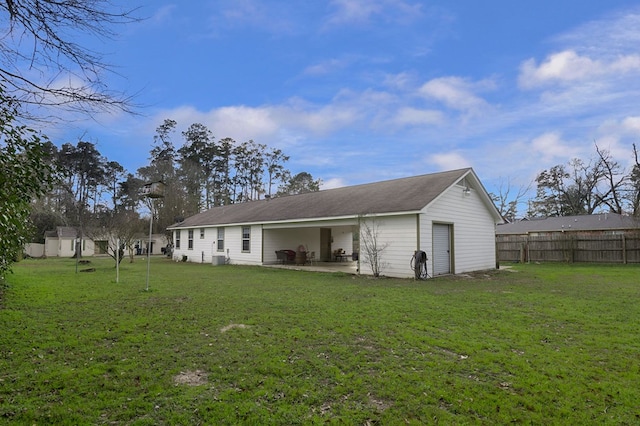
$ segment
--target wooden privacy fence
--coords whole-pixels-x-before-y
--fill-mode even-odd
[[[579,262],[616,263],[640,263],[640,232],[628,232],[623,234],[609,235],[600,235],[573,233],[560,233],[541,236],[507,235],[496,235],[496,248],[498,261],[513,262],[565,262],[570,263]]]

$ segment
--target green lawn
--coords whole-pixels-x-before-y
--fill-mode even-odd
[[[94,272],[75,272],[74,260],[29,260],[18,263],[0,291],[0,423],[33,424],[385,424],[636,424],[640,423],[640,266],[585,265],[515,265],[511,270],[421,281],[389,279],[229,265],[218,266],[178,263],[159,257],[151,262],[150,292],[145,291],[146,262],[122,263],[118,284],[112,260],[91,259]]]

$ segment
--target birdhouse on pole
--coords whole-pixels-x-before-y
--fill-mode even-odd
[[[166,185],[161,181],[155,181],[157,182],[152,182],[144,184],[141,189],[141,195],[145,197],[152,198],[160,198],[164,197],[164,194]]]

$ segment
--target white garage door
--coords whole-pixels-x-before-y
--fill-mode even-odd
[[[433,224],[433,271],[434,276],[439,275],[447,274],[451,273],[451,262],[450,225],[442,224]]]

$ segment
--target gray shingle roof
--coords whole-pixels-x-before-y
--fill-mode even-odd
[[[412,211],[418,211],[430,203],[441,193],[471,171],[470,168],[456,170],[346,187],[256,201],[242,203],[225,206],[215,207],[190,217],[181,222],[170,226],[169,228],[195,227],[228,224],[266,222],[350,216],[356,216],[360,214],[379,214]]]
[[[605,213],[601,214],[558,217],[553,217],[542,219],[522,220],[517,222],[501,224],[496,227],[496,234],[523,234],[535,232],[587,231],[626,230],[640,228],[640,222],[635,218],[612,213]]]
[[[78,232],[76,228],[72,227],[57,226],[56,230],[57,232],[57,236],[60,238],[75,238],[78,236]]]

